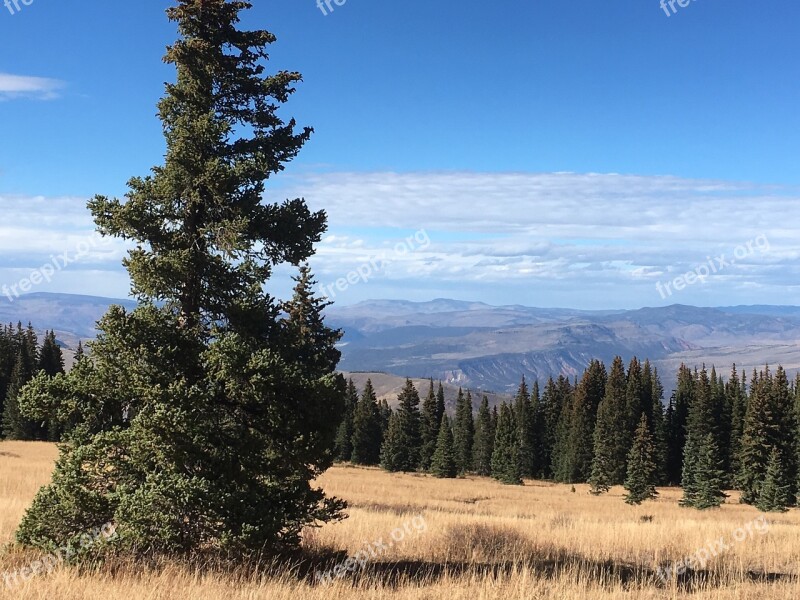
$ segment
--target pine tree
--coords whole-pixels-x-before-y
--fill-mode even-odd
[[[649,428],[646,414],[642,414],[640,421],[635,433],[631,450],[628,457],[627,474],[624,486],[627,491],[626,502],[630,504],[639,504],[647,500],[656,498],[658,494],[655,488],[657,473],[657,466],[655,460],[655,447],[652,435]]]
[[[472,470],[473,445],[474,441],[474,426],[472,400],[471,394],[468,390],[465,396],[460,388],[456,403],[456,411],[453,429],[454,445],[456,463],[459,473],[466,473]]]
[[[168,9],[169,18],[177,24],[181,38],[167,50],[165,61],[178,69],[158,107],[166,140],[166,160],[147,177],[131,178],[124,202],[99,196],[88,203],[100,233],[125,239],[132,247],[125,262],[138,305],[132,312],[114,305],[98,324],[99,335],[91,347],[91,358],[56,380],[40,375],[21,392],[21,406],[31,416],[71,413],[78,421],[62,451],[52,482],[39,493],[16,534],[19,542],[46,550],[78,542],[81,535],[107,520],[116,525],[115,551],[149,555],[188,555],[208,550],[235,556],[297,548],[304,528],[341,517],[342,502],[328,498],[312,483],[331,465],[338,419],[342,413],[345,381],[336,373],[339,333],[324,326],[320,299],[313,297],[310,275],[301,272],[292,300],[285,304],[266,292],[266,284],[277,264],[301,265],[309,259],[326,228],[325,212],[312,213],[301,199],[275,204],[265,201],[265,180],[282,171],[310,137],[311,129],[296,132],[294,119],[284,123],[278,113],[302,77],[297,73],[264,74],[273,37],[268,31],[246,31],[237,27],[248,2],[217,0],[180,0]]]
[[[398,408],[391,416],[388,429],[381,452],[381,464],[387,471],[396,471],[411,472],[416,470],[419,464],[419,455],[421,442],[420,431],[419,395],[411,380],[407,379],[404,388],[398,396]]]
[[[383,435],[380,410],[370,378],[366,383],[360,399],[356,406],[353,419],[352,454],[351,460],[354,464],[365,465],[377,465],[380,461],[380,453]]]
[[[351,377],[348,382],[345,394],[344,409],[336,436],[336,455],[338,460],[346,462],[351,461],[353,448],[352,441],[354,426],[354,412],[359,399],[357,389]]]
[[[473,462],[475,471],[478,475],[485,476],[491,476],[491,462],[494,446],[495,432],[492,418],[492,414],[489,408],[488,398],[484,395],[481,403],[476,421],[475,434],[473,452]]]
[[[437,444],[432,459],[430,470],[435,477],[442,478],[454,478],[458,473],[458,469],[454,447],[454,438],[449,419],[445,414],[441,422],[439,432],[437,436]]]
[[[431,378],[428,393],[422,404],[421,415],[421,435],[420,468],[424,471],[428,471],[430,468],[431,461],[436,448],[441,422],[441,416],[437,421],[437,405],[436,396],[434,390],[433,380]]]
[[[492,477],[505,484],[517,485],[522,484],[521,469],[519,458],[519,441],[517,435],[518,431],[512,410],[507,404],[502,403],[499,413],[494,448],[492,458]]]

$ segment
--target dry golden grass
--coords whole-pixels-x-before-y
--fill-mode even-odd
[[[459,600],[561,598],[621,598],[784,599],[800,597],[800,511],[768,516],[769,530],[762,535],[755,529],[740,542],[733,540],[735,530],[760,518],[755,509],[737,504],[734,496],[720,510],[703,513],[678,507],[679,490],[662,488],[660,500],[632,508],[623,503],[621,488],[599,498],[589,496],[587,488],[528,481],[524,487],[507,487],[486,479],[439,480],[419,475],[391,475],[378,470],[337,466],[319,481],[329,493],[350,501],[349,519],[308,533],[305,541],[310,550],[333,548],[355,554],[379,539],[389,542],[392,531],[407,524],[404,540],[377,554],[364,568],[324,586],[287,568],[234,573],[166,565],[158,569],[125,568],[115,571],[82,572],[65,568],[35,578],[11,590],[3,584],[2,573],[33,559],[12,550],[0,551],[0,598],[41,599],[240,599],[315,600],[376,599],[411,600],[438,599]],[[57,450],[48,444],[0,443],[0,545],[11,542],[16,524],[39,486],[48,480]],[[653,572],[656,567],[686,558],[723,535],[730,548],[708,562],[704,570],[664,585]],[[409,525],[416,514],[424,516],[424,532]]]

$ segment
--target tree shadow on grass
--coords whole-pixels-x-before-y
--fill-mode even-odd
[[[415,583],[434,583],[439,580],[467,575],[488,576],[496,577],[511,574],[522,567],[530,569],[540,578],[555,579],[566,573],[578,573],[582,580],[588,580],[610,588],[620,585],[624,587],[648,586],[662,588],[672,587],[673,583],[656,570],[640,566],[608,561],[592,561],[578,556],[572,555],[553,559],[540,559],[532,558],[522,561],[508,561],[491,563],[457,562],[444,563],[420,561],[372,562],[351,572],[344,571],[338,579],[333,573],[335,566],[344,564],[345,557],[333,562],[329,561],[316,564],[312,561],[300,563],[294,571],[299,577],[312,585],[325,585],[326,581],[319,576],[330,570],[331,576],[327,581],[350,581],[354,586],[363,583],[391,588],[396,588]],[[722,587],[730,583],[730,579],[715,571],[709,570],[687,570],[674,578],[676,587],[683,592],[690,593],[705,589]],[[744,574],[743,581],[768,584],[797,580],[796,576],[790,574],[748,571]]]

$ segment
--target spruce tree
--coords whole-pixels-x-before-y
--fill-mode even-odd
[[[725,473],[720,467],[720,454],[715,438],[713,434],[690,431],[687,436],[687,443],[684,455],[683,478],[683,497],[679,504],[703,510],[720,506],[726,497],[723,488]]]
[[[23,409],[33,417],[55,414],[75,416],[76,426],[64,446],[51,484],[41,490],[18,530],[17,541],[46,550],[69,543],[77,547],[81,535],[104,522],[114,522],[118,536],[108,547],[137,555],[188,555],[212,550],[235,557],[297,547],[305,527],[339,518],[343,503],[326,497],[313,483],[331,464],[338,420],[343,410],[344,381],[336,372],[339,332],[326,328],[322,316],[323,301],[313,296],[309,274],[302,273],[289,303],[276,299],[264,288],[277,264],[301,265],[311,256],[327,225],[325,212],[312,213],[300,198],[278,204],[264,200],[266,179],[282,171],[312,134],[309,128],[296,132],[294,119],[284,123],[279,112],[302,77],[296,72],[265,73],[272,33],[239,29],[240,12],[251,7],[247,1],[179,0],[166,11],[179,28],[180,39],[167,49],[165,61],[178,69],[175,83],[169,83],[158,108],[166,141],[165,161],[148,176],[131,179],[125,201],[98,196],[88,204],[101,234],[122,238],[133,246],[125,261],[138,305],[132,312],[114,305],[100,321],[90,360],[84,360],[65,377],[38,377],[21,392]]]
[[[605,388],[605,395],[599,406],[594,434],[594,453],[590,482],[594,493],[602,493],[608,490],[610,486],[623,484],[626,474],[627,456],[630,448],[625,446],[626,440],[625,432],[627,427],[626,408],[627,386],[622,358],[618,356],[613,361]]]
[[[441,381],[438,382],[436,397],[436,412],[435,414],[437,423],[440,423],[442,417],[445,413],[445,396],[443,386]]]
[[[370,378],[366,383],[361,397],[356,406],[353,419],[352,454],[351,460],[354,464],[365,465],[377,465],[380,461],[380,453],[383,436],[380,410]]]
[[[684,460],[682,469],[683,505],[703,509],[719,505],[725,497],[723,490],[725,482],[724,460],[719,445],[719,427],[715,402],[715,394],[705,365],[696,375],[686,428],[686,444],[683,455]]]
[[[472,466],[474,435],[474,424],[471,392],[467,391],[466,395],[459,389],[456,405],[456,411],[453,429],[454,444],[456,463],[459,473],[466,473],[472,470]]]
[[[652,434],[650,432],[646,414],[642,414],[640,421],[635,433],[631,450],[628,457],[627,474],[624,486],[627,491],[626,502],[630,504],[639,504],[647,500],[656,498],[658,494],[655,488],[656,479],[658,475],[655,459],[655,446]]]
[[[24,413],[21,406],[21,392],[33,377],[35,370],[35,356],[31,356],[31,346],[27,341],[27,337],[18,337],[18,349],[16,358],[9,382],[2,418],[2,432],[5,439],[28,441],[46,439],[45,430],[41,425],[47,420],[48,415],[40,415],[40,419],[33,419]]]
[[[778,449],[773,447],[768,464],[767,469],[755,506],[763,512],[785,512],[789,506],[793,505],[795,501],[791,491],[792,487],[791,482],[787,477],[784,461]]]
[[[555,467],[555,480],[567,483],[587,482],[591,475],[594,446],[594,433],[598,407],[605,393],[606,374],[604,365],[599,361],[593,359],[575,390],[564,414],[562,427],[566,429],[566,439]]]
[[[441,421],[441,417],[437,418],[437,404],[433,381],[431,378],[428,393],[422,404],[421,415],[421,435],[420,468],[424,471],[429,470],[432,458],[436,448]]]
[[[473,463],[475,471],[478,475],[485,476],[491,476],[491,462],[494,446],[495,432],[492,418],[492,414],[489,408],[488,398],[484,395],[481,402],[476,421],[473,454]]]
[[[455,454],[454,443],[454,438],[449,419],[445,413],[442,419],[437,437],[437,442],[431,463],[430,471],[435,477],[442,478],[455,478],[458,473],[458,468]]]
[[[730,378],[725,386],[726,401],[731,407],[730,440],[730,469],[733,474],[738,474],[740,467],[739,459],[741,452],[741,444],[747,407],[747,399],[743,383],[740,379],[735,363],[732,367]]]
[[[545,464],[547,453],[544,446],[546,437],[545,434],[546,425],[545,418],[545,412],[538,381],[534,379],[530,394],[530,417],[529,434],[531,439],[532,455],[532,467],[529,469],[532,473],[532,477],[537,478],[542,478],[546,476],[545,472],[547,468]],[[496,412],[498,406],[494,406],[494,422],[496,426],[498,418]]]
[[[774,420],[771,412],[769,382],[763,372],[761,377],[756,379],[755,374],[750,387],[750,396],[744,422],[739,454],[738,459],[739,469],[736,479],[736,486],[742,491],[741,502],[748,504],[754,504],[758,500],[769,463],[770,454],[773,448],[771,444],[773,424]]]
[[[644,384],[642,366],[637,357],[634,356],[630,361],[626,377],[625,404],[625,429],[621,432],[622,440],[622,445],[625,449],[627,458],[627,451],[631,448],[635,431],[639,423],[642,412],[647,413],[651,407],[651,403],[645,399],[650,397],[651,390],[646,388]]]
[[[353,448],[352,441],[354,426],[354,414],[356,405],[359,399],[357,389],[351,377],[348,381],[344,402],[344,409],[336,436],[336,456],[338,460],[346,462],[351,461]]]
[[[607,395],[599,406],[594,432],[593,444],[594,452],[589,480],[592,494],[597,495],[608,492],[616,480],[616,468],[617,460],[614,441],[617,430],[617,413],[613,402]]]
[[[534,446],[532,406],[527,384],[523,376],[515,398],[513,407],[514,415],[518,430],[518,436],[520,447],[519,454],[522,473],[523,477],[534,477],[534,473],[535,453]]]
[[[499,413],[494,448],[492,458],[492,477],[505,484],[516,485],[522,484],[519,450],[518,429],[515,422],[512,409],[506,403],[502,403]]]
[[[381,464],[387,471],[398,471],[409,472],[417,470],[421,443],[420,430],[419,395],[411,380],[407,379],[404,388],[398,396],[398,406],[391,416],[387,433],[381,451]]]
[[[62,352],[56,340],[55,334],[52,330],[47,332],[44,339],[39,353],[38,370],[43,371],[48,375],[52,377],[64,373],[64,361]]]
[[[684,450],[686,443],[686,431],[689,411],[694,391],[694,380],[691,370],[685,365],[681,363],[678,374],[676,390],[671,398],[666,417],[667,445],[667,478],[670,483],[677,485],[682,481],[682,471],[684,459]]]

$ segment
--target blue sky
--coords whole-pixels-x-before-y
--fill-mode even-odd
[[[312,265],[327,285],[383,255],[383,267],[336,295],[343,304],[376,297],[421,300],[442,296],[496,303],[605,308],[682,303],[704,304],[795,303],[800,245],[795,236],[800,190],[800,38],[796,34],[800,5],[792,1],[696,0],[667,17],[658,0],[491,2],[438,0],[394,2],[348,0],[325,16],[313,0],[258,0],[243,22],[276,33],[270,68],[299,70],[306,78],[284,112],[317,129],[313,138],[286,173],[269,185],[268,200],[298,195],[329,212],[331,228]],[[93,194],[122,195],[129,176],[145,174],[165,151],[154,107],[173,71],[160,60],[176,32],[161,12],[170,2],[34,1],[13,14],[0,4],[0,211],[0,284],[16,284],[52,254],[71,250],[92,231],[84,201]],[[127,281],[118,264],[125,247],[115,242],[92,250],[34,290],[126,295]],[[750,252],[718,272],[665,296],[656,288],[697,269],[714,255],[733,253],[750,242]],[[397,245],[423,229],[428,243]],[[280,293],[289,271],[282,270],[274,284]]]

